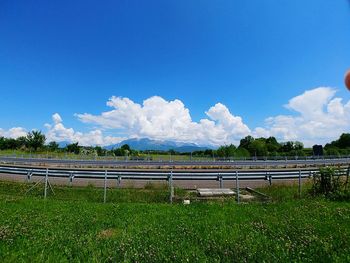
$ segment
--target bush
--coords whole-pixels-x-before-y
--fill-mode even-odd
[[[328,198],[334,200],[350,200],[350,193],[347,188],[348,184],[349,172],[349,168],[347,173],[345,182],[342,182],[342,174],[338,171],[331,167],[324,168],[320,168],[319,172],[316,174],[314,176],[312,191],[313,195],[323,195]]]

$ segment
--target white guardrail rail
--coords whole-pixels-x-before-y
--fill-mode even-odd
[[[109,169],[108,170],[88,169],[78,169],[74,168],[70,169],[66,168],[40,168],[9,166],[0,166],[0,173],[7,174],[23,175],[28,177],[35,176],[64,178],[72,180],[75,178],[96,179],[117,179],[140,180],[169,180],[170,176],[174,180],[235,180],[237,176],[241,180],[259,180],[280,179],[278,180],[288,179],[309,178],[320,169],[317,168],[301,169],[283,169],[246,170],[224,170],[220,171],[216,170],[212,171],[183,171],[169,170],[159,171],[135,170],[125,171]],[[349,167],[341,167],[336,169],[342,174],[345,175],[349,172]]]

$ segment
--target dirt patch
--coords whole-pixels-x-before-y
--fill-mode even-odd
[[[97,236],[98,239],[106,239],[113,238],[119,235],[120,235],[121,231],[121,230],[113,228],[110,228],[103,230],[98,233]]]

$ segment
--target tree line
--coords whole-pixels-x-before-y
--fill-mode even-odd
[[[125,156],[138,157],[153,154],[186,155],[190,155],[194,157],[218,157],[222,158],[243,157],[264,157],[287,156],[301,156],[324,155],[330,155],[334,156],[350,154],[350,133],[344,133],[336,140],[326,144],[325,147],[315,145],[313,148],[305,148],[302,142],[296,141],[278,142],[275,137],[262,138],[255,138],[251,136],[247,136],[241,139],[238,147],[232,144],[228,145],[224,145],[215,150],[209,149],[201,151],[197,151],[184,153],[180,153],[173,150],[165,151],[139,151],[132,149],[126,144],[118,148],[108,150],[99,146],[80,146],[78,142],[68,144],[61,148],[57,142],[53,141],[46,144],[46,136],[39,131],[30,131],[26,136],[18,137],[17,139],[0,137],[0,150],[12,150],[31,151],[36,152],[40,151],[63,152],[77,154],[101,156]]]
[[[28,132],[26,136],[22,136],[15,139],[13,138],[0,137],[0,150],[17,150],[31,152],[60,152],[67,153],[88,155],[103,156],[107,155],[118,156],[138,156],[139,152],[130,148],[127,144],[123,145],[119,148],[108,150],[99,146],[81,146],[78,142],[67,144],[62,148],[57,142],[53,141],[46,144],[46,136],[40,131],[32,131]]]
[[[39,149],[43,148],[46,140],[46,137],[39,131],[31,131],[33,132],[28,132],[26,136],[22,136],[17,138],[17,139],[10,138],[0,137],[0,150],[16,150],[14,149],[23,150],[31,150],[36,151]]]
[[[320,145],[315,145],[311,148],[305,148],[302,142],[296,141],[278,142],[275,137],[261,138],[254,138],[251,136],[247,136],[239,141],[240,143],[238,147],[232,144],[219,147],[216,151],[216,155],[220,157],[264,157],[287,156],[304,156],[327,155],[329,156],[350,155],[350,133],[343,133],[338,139],[326,144],[324,148]]]

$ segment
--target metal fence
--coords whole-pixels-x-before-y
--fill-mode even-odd
[[[297,179],[299,187],[299,194],[301,193],[302,179],[306,178],[310,178],[319,170],[315,168],[303,169],[255,170],[242,170],[204,171],[188,171],[166,170],[155,171],[147,170],[130,171],[112,170],[83,169],[51,168],[40,168],[9,166],[0,166],[0,173],[4,174],[23,175],[29,183],[34,175],[42,178],[38,183],[45,181],[45,186],[44,197],[46,198],[47,194],[47,190],[51,185],[48,178],[65,178],[70,184],[76,179],[95,179],[104,181],[104,202],[106,202],[107,180],[115,180],[119,187],[122,180],[145,180],[150,181],[154,180],[167,182],[169,187],[170,195],[169,199],[171,203],[173,199],[173,181],[182,180],[196,180],[219,181],[219,188],[223,188],[223,181],[230,181],[235,182],[236,188],[237,201],[239,201],[239,182],[247,180],[252,181],[268,181],[270,185],[276,180],[286,180]],[[349,167],[340,167],[338,170],[338,175],[347,175],[349,172]]]

